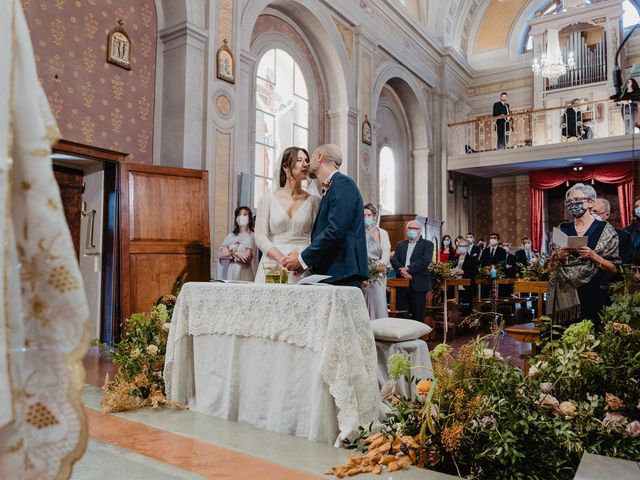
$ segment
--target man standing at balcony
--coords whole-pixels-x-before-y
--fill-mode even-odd
[[[508,142],[508,132],[510,129],[510,117],[504,117],[496,120],[497,140],[497,149],[506,149]],[[493,106],[493,116],[496,117],[510,114],[510,109],[507,99],[508,96],[506,92],[502,92],[500,96],[500,101],[495,102]]]

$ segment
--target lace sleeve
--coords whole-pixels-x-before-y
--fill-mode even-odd
[[[267,192],[264,194],[259,203],[256,215],[255,235],[254,235],[256,246],[262,251],[265,256],[267,252],[275,246],[271,241],[270,228],[269,230],[270,218],[271,194]]]

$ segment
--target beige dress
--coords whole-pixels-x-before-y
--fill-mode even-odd
[[[277,263],[266,254],[271,248],[275,247],[285,255],[294,251],[300,253],[310,244],[311,233],[320,203],[321,197],[309,195],[291,218],[288,215],[273,193],[269,192],[264,195],[259,203],[256,216],[255,237],[256,244],[263,254],[257,270],[255,281],[265,283],[265,264],[267,269]],[[301,278],[290,273],[288,284],[296,283]]]

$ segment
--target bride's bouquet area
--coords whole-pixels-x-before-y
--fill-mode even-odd
[[[499,339],[499,331],[463,346],[455,353],[445,344],[438,345],[431,353],[434,370],[434,379],[410,379],[416,384],[417,398],[410,399],[393,394],[393,386],[383,388],[383,397],[392,409],[381,431],[374,434],[363,428],[351,446],[364,452],[351,456],[348,463],[330,470],[339,478],[365,472],[393,471],[411,465],[474,479],[572,479],[584,452],[633,460],[640,458],[640,293],[627,293],[616,295],[614,304],[603,311],[603,332],[596,332],[590,320],[575,324],[546,340],[528,375],[510,365],[492,347]],[[410,364],[407,357],[390,365],[390,374],[409,376]]]

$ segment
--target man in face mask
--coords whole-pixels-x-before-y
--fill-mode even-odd
[[[468,254],[473,257],[477,257],[476,258],[480,255],[482,248],[475,244],[474,241],[474,234],[470,232],[466,234],[466,239],[468,242],[468,250],[469,248]]]
[[[539,256],[538,252],[533,249],[531,240],[527,237],[522,237],[522,248],[517,250],[515,254],[516,262],[524,266],[530,266],[534,263],[538,261]]]
[[[479,262],[482,267],[504,263],[507,253],[504,248],[503,248],[498,245],[500,237],[498,233],[491,233],[489,237],[489,245],[480,253]]]
[[[391,264],[396,271],[398,276],[409,280],[409,289],[398,289],[398,308],[406,308],[415,320],[423,322],[425,315],[426,295],[431,289],[431,279],[428,269],[433,257],[434,245],[431,241],[423,239],[420,234],[421,230],[421,224],[414,220],[407,223],[406,230],[408,239],[399,242],[391,259]]]
[[[511,252],[511,242],[504,242],[502,246],[506,253],[505,257],[504,268],[505,278],[516,278],[517,271],[516,258]]]
[[[633,248],[633,257],[632,264],[636,266],[640,266],[640,197],[635,200],[634,204],[633,215],[633,219],[630,225],[623,230],[630,235]]]
[[[616,229],[618,236],[619,243],[618,245],[619,253],[623,265],[630,265],[633,260],[633,248],[631,236],[626,232],[624,230]],[[608,221],[610,214],[610,202],[603,198],[597,198],[594,203],[591,213],[597,220]]]
[[[470,247],[469,242],[465,239],[460,239],[458,244],[457,251],[458,257],[456,266],[453,269],[453,273],[463,278],[472,280],[476,278],[478,274],[478,269],[477,256],[473,256],[469,253]],[[471,314],[473,295],[475,288],[474,281],[472,285],[467,287],[460,286],[459,296],[460,300],[465,306],[461,313],[466,316]]]

